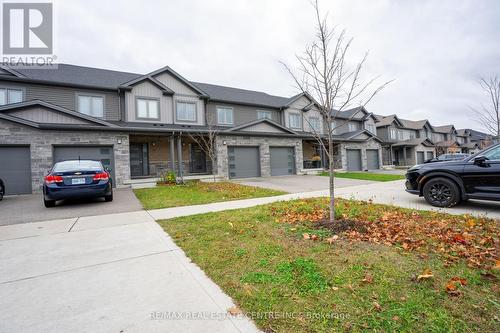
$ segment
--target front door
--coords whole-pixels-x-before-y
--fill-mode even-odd
[[[190,173],[206,173],[207,168],[206,165],[206,155],[202,148],[197,144],[192,144],[191,147]]]
[[[473,159],[468,162],[464,169],[464,173],[463,178],[467,193],[477,198],[492,199],[500,199],[500,146],[499,146],[483,153],[477,155],[480,156],[484,156],[486,159],[485,163],[475,164]]]
[[[136,177],[147,176],[149,173],[147,169],[148,163],[148,147],[147,143],[130,143],[130,160],[131,176]]]

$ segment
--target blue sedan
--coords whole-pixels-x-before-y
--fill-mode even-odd
[[[45,207],[54,207],[57,200],[102,197],[108,202],[113,200],[112,183],[109,172],[105,169],[100,161],[86,160],[69,160],[56,163],[48,174],[44,179],[43,191]]]

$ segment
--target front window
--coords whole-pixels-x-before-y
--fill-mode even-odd
[[[483,156],[490,160],[500,160],[500,146],[496,147],[491,150],[481,155]]]
[[[390,128],[390,139],[394,139],[393,140],[397,139],[396,135],[397,131],[395,128]]]
[[[16,103],[22,102],[23,98],[23,91],[20,89],[18,89],[0,88],[0,105],[2,105]]]
[[[271,111],[257,111],[257,119],[272,119],[272,115]]]
[[[357,130],[358,130],[358,128],[357,123],[354,123],[352,122],[348,124],[348,128],[349,132],[353,132]]]
[[[78,95],[78,112],[94,117],[98,117],[102,118],[104,115],[104,99],[102,96],[82,95]]]
[[[138,98],[137,101],[137,118],[140,119],[155,119],[155,120],[159,119],[159,101],[156,99]]]
[[[230,125],[234,124],[233,109],[229,107],[217,107],[217,116],[218,124],[225,125]]]
[[[366,124],[366,128],[370,133],[375,134],[376,134],[376,126],[373,124]]]
[[[176,104],[176,120],[179,121],[183,121],[196,122],[196,103],[192,102],[185,102],[177,101]]]
[[[299,129],[301,128],[300,115],[298,114],[289,114],[289,127],[292,128]]]
[[[320,119],[316,117],[310,117],[309,119],[309,123],[312,130],[317,133],[320,132]]]

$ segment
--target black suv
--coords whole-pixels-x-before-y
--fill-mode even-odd
[[[452,207],[464,200],[471,199],[491,200],[500,201],[500,143],[484,151],[463,160],[457,161],[447,161],[416,165],[409,169],[406,175],[406,191],[420,196],[424,196],[427,202],[434,206],[441,207]]]

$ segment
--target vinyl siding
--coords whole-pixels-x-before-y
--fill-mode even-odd
[[[92,124],[88,121],[84,120],[68,115],[62,113],[56,112],[40,107],[33,108],[25,109],[13,111],[8,112],[8,114],[13,116],[31,121],[40,123],[63,124]]]
[[[159,88],[150,82],[148,81],[144,81],[135,85],[131,91],[125,93],[125,106],[126,120],[133,122],[137,121],[138,122],[173,123],[173,100],[171,96],[164,96]],[[136,114],[136,100],[138,97],[153,98],[159,99],[159,113],[160,119],[153,119],[149,120],[141,119],[137,119]]]
[[[37,99],[41,100],[76,111],[77,111],[77,93],[104,95],[104,119],[109,120],[120,120],[119,99],[118,92],[102,91],[98,90],[63,87],[42,85],[27,83],[17,83],[5,81],[0,81],[0,86],[5,87],[16,87],[24,90],[24,100],[32,100]]]
[[[281,124],[280,111],[272,109],[268,109],[260,107],[254,107],[225,103],[209,102],[207,105],[208,119],[213,119],[214,123],[217,121],[216,107],[218,106],[229,107],[233,109],[234,126],[236,126],[247,123],[252,121],[257,120],[257,115],[258,111],[267,111],[271,112],[271,120]]]

